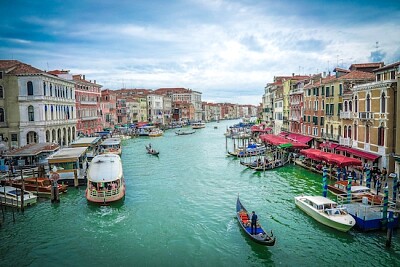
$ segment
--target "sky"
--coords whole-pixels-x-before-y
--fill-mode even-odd
[[[67,69],[73,74],[85,74],[87,80],[95,80],[105,89],[138,88],[154,89],[169,87],[182,87],[201,92],[203,101],[258,105],[262,101],[265,85],[273,81],[274,76],[298,74],[305,75],[331,71],[338,66],[347,70],[352,63],[381,62],[389,64],[400,60],[400,2],[389,0],[374,1],[364,0],[313,1],[309,0],[239,0],[235,1],[215,0],[70,0],[0,0],[2,12],[0,19],[0,59],[16,59],[43,70]]]

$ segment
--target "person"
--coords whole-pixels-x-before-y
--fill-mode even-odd
[[[258,216],[255,213],[255,211],[252,211],[251,222],[251,234],[253,235],[257,233],[257,220]],[[254,230],[253,232],[253,228],[254,226]]]
[[[381,170],[381,174],[383,181],[386,181],[387,177],[387,171],[386,167],[383,167],[382,172]]]

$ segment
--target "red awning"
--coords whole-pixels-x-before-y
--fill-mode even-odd
[[[350,148],[342,146],[341,146],[339,146],[335,149],[338,151],[346,151]]]
[[[306,136],[301,134],[294,133],[290,133],[286,138],[291,139],[289,140],[297,141],[303,143],[307,143],[313,139],[313,137]]]
[[[284,132],[280,132],[279,135],[280,136],[284,137],[288,135],[290,133]]]
[[[287,144],[288,143],[292,144],[292,147],[297,149],[306,148],[309,146],[305,144],[297,142],[291,141],[281,136],[270,134],[262,134],[264,135],[260,135],[260,139],[264,142],[266,142],[276,146],[283,144]]]
[[[324,148],[332,149],[336,149],[340,150],[339,147],[340,149],[340,145],[336,143],[327,142],[325,143],[321,143],[319,146],[319,147]]]
[[[363,158],[369,160],[374,161],[380,157],[382,156],[380,155],[379,155],[364,151],[352,148],[344,148],[346,149],[342,151],[345,151],[355,156]]]
[[[356,165],[361,166],[362,162],[356,158],[352,158],[337,154],[326,152],[320,150],[314,149],[310,148],[312,149],[304,149],[300,151],[303,154],[312,159],[317,160],[317,159],[326,161],[330,164],[337,164],[337,165],[342,167],[343,166]]]

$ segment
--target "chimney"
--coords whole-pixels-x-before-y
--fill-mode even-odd
[[[292,77],[294,77],[295,73],[292,73]]]
[[[83,76],[83,80],[85,80],[85,75],[81,75]]]
[[[94,80],[94,84],[96,84],[96,80]]]

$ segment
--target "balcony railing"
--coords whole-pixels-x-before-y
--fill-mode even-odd
[[[323,135],[322,133],[322,138],[324,138],[330,140],[339,141],[339,137],[340,137],[339,135],[329,134],[328,133],[324,133]]]
[[[369,120],[373,119],[374,115],[374,113],[372,112],[359,112],[358,115],[359,115],[358,118],[362,120]]]
[[[348,146],[351,147],[352,145],[353,140],[351,138],[347,138],[341,137],[339,139],[339,144],[344,146]]]
[[[354,115],[352,111],[340,111],[340,119],[354,119],[355,116]]]

